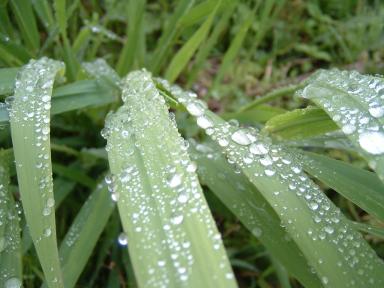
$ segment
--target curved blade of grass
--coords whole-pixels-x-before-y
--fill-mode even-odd
[[[49,287],[63,287],[57,246],[53,191],[49,133],[50,103],[53,84],[56,74],[64,71],[64,65],[60,62],[55,61],[45,58],[37,61],[33,60],[23,68],[18,75],[15,86],[15,93],[10,115],[11,131],[19,188],[25,216],[45,277]]]
[[[302,163],[304,170],[324,183],[366,211],[384,221],[384,185],[376,175],[376,174],[353,166],[347,163],[314,153],[308,152],[301,152],[298,157]]]
[[[338,126],[329,118],[328,114],[321,109],[314,107],[308,107],[304,109],[298,109],[281,114],[268,120],[263,129],[279,139],[286,139],[297,140],[323,134],[337,130]]]
[[[158,91],[148,72],[138,71],[129,74],[123,81],[123,100],[125,104],[115,113],[108,117],[103,135],[107,137],[107,148],[110,168],[113,175],[112,180],[108,179],[113,195],[118,198],[118,206],[124,230],[128,237],[128,248],[138,284],[142,287],[236,287],[236,283],[218,232],[199,185],[194,165],[189,159],[184,142],[170,118],[164,100]]]
[[[318,72],[309,79],[308,84],[303,90],[297,93],[303,97],[307,98],[326,111],[335,123],[340,127],[356,148],[359,153],[367,160],[369,165],[375,170],[382,181],[384,181],[384,79],[380,77],[362,75],[357,72],[352,72],[335,70],[323,71]]]
[[[338,131],[325,135],[304,139],[293,141],[284,141],[284,145],[288,146],[297,147],[311,147],[329,149],[327,148],[335,149],[339,149],[349,151],[355,151],[355,149],[352,145],[349,140],[345,135]]]
[[[255,107],[250,110],[231,113],[226,113],[221,115],[222,118],[226,120],[235,119],[244,124],[249,124],[262,123],[266,122],[272,118],[273,118],[286,112],[284,109],[277,107],[266,105],[257,105],[259,106]]]
[[[76,282],[87,263],[98,240],[115,206],[111,200],[106,185],[103,183],[98,185],[96,190],[90,195],[73,222],[64,239],[60,247],[59,253],[60,257],[63,274],[64,287],[68,288],[75,287]]]
[[[351,225],[356,229],[362,232],[367,233],[380,238],[383,239],[384,239],[384,229],[376,227],[362,223],[350,221]]]
[[[221,4],[222,0],[218,0],[216,5],[212,12],[211,12],[209,16],[200,27],[193,35],[183,46],[173,58],[167,69],[165,74],[165,78],[169,80],[170,82],[174,82],[192,57],[195,52],[207,36],[210,29],[218,8]]]
[[[154,73],[158,73],[160,67],[165,60],[165,56],[170,47],[171,43],[178,31],[181,19],[190,9],[193,5],[195,1],[193,0],[181,0],[177,5],[174,12],[169,20],[167,26],[163,29],[162,34],[159,40],[153,53],[151,64],[151,71]]]
[[[10,1],[10,3],[22,36],[25,43],[32,53],[32,54],[36,53],[40,45],[40,36],[37,27],[35,16],[33,10],[31,1],[27,0],[13,0],[15,1]]]
[[[96,80],[84,80],[62,86],[54,90],[52,101],[51,115],[54,115],[70,111],[91,107],[101,106],[112,103],[117,101],[120,92],[110,85],[108,83]],[[6,105],[2,107],[0,104],[0,124],[6,124],[9,120],[8,109]]]
[[[303,84],[299,84],[295,85],[292,85],[284,87],[278,88],[262,96],[257,98],[253,101],[239,109],[240,112],[251,110],[256,107],[267,102],[272,101],[280,97],[293,95],[298,89],[302,88]]]
[[[21,244],[20,239],[19,217],[17,211],[15,202],[9,188],[10,181],[9,168],[11,162],[9,150],[0,150],[0,228],[0,287],[11,287],[11,284],[18,284],[21,288],[22,280]]]
[[[299,163],[296,163],[294,158],[283,146],[272,144],[270,139],[263,135],[253,128],[240,128],[229,124],[207,109],[203,102],[197,99],[196,93],[188,92],[183,92],[180,88],[168,86],[172,93],[187,109],[191,114],[197,117],[197,124],[217,143],[221,146],[224,153],[230,162],[237,164],[241,170],[256,187],[279,216],[284,227],[300,249],[308,262],[314,269],[325,287],[349,287],[353,285],[365,287],[376,287],[384,284],[384,276],[381,271],[384,267],[382,260],[376,256],[375,252],[364,240],[361,235],[349,226],[347,220],[340,211],[321,191],[302,170]]]
[[[264,246],[268,249],[269,253],[285,265],[288,271],[306,287],[322,287],[320,280],[312,271],[306,260],[297,246],[294,241],[289,241],[289,236],[281,225],[279,217],[270,205],[251,182],[241,173],[236,173],[234,167],[230,165],[220,153],[218,147],[207,143],[197,145],[192,142],[189,149],[193,160],[198,164],[198,173],[201,180],[232,212],[254,236],[258,238]]]

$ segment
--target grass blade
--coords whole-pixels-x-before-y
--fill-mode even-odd
[[[384,284],[384,277],[381,272],[384,267],[382,260],[376,256],[375,252],[353,228],[349,226],[347,220],[340,211],[305,174],[300,166],[286,149],[280,145],[272,144],[270,139],[260,134],[255,128],[240,128],[229,124],[207,109],[204,103],[196,98],[196,94],[189,92],[183,92],[180,88],[168,86],[174,96],[186,107],[190,114],[196,117],[197,124],[221,147],[229,162],[237,164],[239,168],[257,188],[279,216],[284,226],[320,279],[325,287],[349,287],[353,285],[365,287],[376,287]],[[349,252],[353,249],[353,257]],[[322,261],[318,261],[321,257]]]
[[[204,198],[195,173],[195,167],[189,159],[185,145],[174,124],[169,118],[168,111],[165,102],[148,73],[144,71],[130,73],[123,81],[123,100],[125,104],[115,113],[108,117],[103,135],[107,138],[107,149],[110,166],[113,177],[107,181],[114,196],[118,198],[118,206],[124,230],[128,237],[128,247],[138,284],[142,287],[236,287],[233,276],[221,239]]]
[[[258,105],[250,110],[231,113],[227,113],[220,115],[226,120],[235,119],[239,121],[239,122],[243,124],[247,124],[264,123],[273,118],[286,112],[284,109],[272,106],[266,105]]]
[[[235,37],[231,43],[223,58],[223,60],[214,80],[212,86],[212,90],[216,89],[225,75],[226,72],[241,48],[243,42],[252,23],[255,16],[254,12],[250,11],[248,17],[244,21],[241,26]]]
[[[264,128],[265,131],[280,139],[286,139],[297,140],[314,136],[316,136],[337,130],[338,127],[323,110],[315,107],[308,107],[304,109],[297,109],[274,117],[267,121]]]
[[[170,47],[172,41],[175,37],[179,30],[180,22],[182,18],[189,10],[193,5],[195,1],[193,0],[183,0],[178,3],[174,13],[173,13],[159,40],[153,53],[151,64],[151,71],[155,74],[159,72],[160,67],[165,60],[165,56]]]
[[[12,105],[10,118],[12,139],[20,193],[26,220],[47,282],[49,287],[63,287],[57,245],[56,234],[53,190],[49,132],[50,108],[50,103],[53,84],[56,74],[64,70],[63,63],[43,58],[37,61],[33,60],[21,70],[16,81],[15,98]]]
[[[64,287],[75,287],[76,282],[87,263],[96,244],[115,206],[111,199],[105,184],[99,184],[97,188],[89,197],[77,215],[66,235],[60,247],[60,252],[59,250],[63,274]]]
[[[210,29],[218,8],[221,4],[221,0],[219,0],[213,10],[205,21],[200,27],[178,52],[174,57],[171,62],[165,73],[165,78],[169,80],[170,82],[174,82],[185,67],[195,52],[201,44],[205,39]]]
[[[190,146],[190,152],[193,159],[198,165],[198,174],[203,183],[208,186],[213,193],[222,201],[253,235],[259,239],[272,255],[287,267],[287,270],[295,277],[306,287],[322,287],[320,280],[316,275],[312,273],[311,268],[307,263],[300,250],[293,241],[286,241],[288,236],[285,230],[280,224],[280,220],[278,216],[270,205],[245,175],[235,172],[233,168],[218,151],[217,147],[207,143],[197,145],[192,142]]]
[[[384,221],[384,185],[374,173],[355,167],[347,163],[324,156],[309,152],[302,152],[299,156],[303,166],[304,170],[324,183],[366,211]]]
[[[0,95],[5,95],[13,93],[14,87],[14,81],[19,70],[19,68],[3,68],[1,69],[0,70]]]
[[[0,287],[21,287],[22,283],[22,273],[21,250],[19,219],[16,209],[16,205],[12,194],[9,189],[10,179],[9,167],[11,163],[10,154],[8,150],[0,150],[0,224],[0,272]]]
[[[74,110],[90,107],[101,106],[112,103],[117,101],[119,93],[115,88],[102,81],[94,80],[84,80],[62,86],[54,90],[52,101],[51,115],[55,115]],[[0,106],[0,124],[6,124],[9,120],[7,106]]]
[[[335,70],[323,71],[318,72],[309,79],[308,84],[299,94],[303,97],[309,99],[325,110],[330,117],[342,130],[363,157],[367,160],[369,165],[375,170],[382,181],[384,181],[384,78],[378,77],[361,75],[357,72],[351,72]]]
[[[146,1],[142,1],[128,0],[127,10],[128,17],[127,38],[120,55],[118,61],[116,68],[119,75],[124,75],[131,70],[134,64],[135,57],[139,54],[140,33],[143,33],[143,26],[145,7]]]
[[[31,54],[35,54],[40,46],[40,38],[35,17],[33,10],[31,1],[25,0],[15,0],[10,2],[13,12],[16,18],[21,34],[26,45],[30,50]]]

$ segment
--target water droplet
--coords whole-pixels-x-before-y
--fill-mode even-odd
[[[187,172],[193,173],[194,172],[197,170],[197,166],[195,162],[190,162],[192,163],[188,164],[187,169],[186,167]]]
[[[224,139],[225,138],[220,138],[219,140],[218,138],[218,143],[221,147],[225,147],[229,145],[229,144],[228,140]]]
[[[268,176],[272,176],[276,173],[275,172],[274,170],[266,169],[265,171],[265,175]]]
[[[123,246],[126,246],[128,244],[128,240],[127,235],[123,232],[119,234],[118,239],[118,243]]]
[[[378,118],[384,116],[384,106],[379,106],[377,107],[373,107],[369,108],[369,112],[373,117]]]
[[[264,144],[260,143],[252,143],[249,148],[250,152],[256,155],[263,155],[268,153],[268,149],[267,148]]]
[[[251,144],[251,141],[246,132],[242,130],[237,130],[231,135],[231,139],[235,142],[240,145],[247,145]]]
[[[186,107],[187,111],[192,115],[196,117],[198,117],[204,114],[205,107],[204,106],[202,103],[195,101],[194,102],[190,102]]]
[[[20,288],[22,285],[22,281],[15,277],[14,277],[7,279],[7,281],[5,283],[5,288]]]
[[[348,135],[353,133],[356,129],[356,127],[354,125],[348,124],[346,126],[345,124],[342,128],[342,131],[346,134]]]
[[[183,215],[176,215],[171,218],[171,223],[175,225],[178,225],[182,223],[184,218]]]
[[[182,183],[182,179],[181,175],[176,173],[176,174],[173,175],[169,178],[168,183],[171,188],[174,188],[178,186]]]
[[[384,133],[380,132],[373,132],[369,131],[371,132],[365,132],[359,135],[359,143],[362,148],[366,151],[371,154],[377,155],[382,154],[384,153]]]
[[[212,127],[213,127],[213,122],[207,117],[203,115],[204,116],[199,116],[196,121],[198,126],[202,128],[202,129],[206,129]]]

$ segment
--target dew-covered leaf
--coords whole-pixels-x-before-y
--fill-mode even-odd
[[[19,72],[15,85],[15,93],[10,114],[11,131],[19,188],[25,216],[45,277],[49,287],[62,287],[62,278],[57,247],[55,217],[50,146],[50,114],[52,89],[56,74],[64,72],[64,65],[60,62],[45,58],[36,61],[32,60]]]
[[[384,79],[381,77],[362,75],[357,72],[353,72],[334,70],[316,72],[309,81],[307,86],[302,90],[298,94],[305,98],[309,99],[326,111],[330,117],[341,129],[354,145],[362,156],[367,160],[369,165],[375,170],[383,182],[384,180]]]
[[[190,114],[196,117],[197,125],[203,129],[221,148],[230,163],[235,163],[256,187],[281,219],[281,223],[315,271],[325,287],[376,287],[384,285],[384,277],[381,271],[384,267],[382,260],[378,258],[374,251],[365,241],[348,223],[346,218],[340,211],[311,180],[303,171],[289,151],[279,144],[273,144],[269,138],[259,133],[259,131],[252,127],[242,128],[226,122],[206,108],[207,107],[202,101],[197,99],[197,95],[191,92],[183,92],[180,88],[168,86],[171,92],[186,108]]]
[[[167,110],[164,99],[160,94],[151,78],[150,74],[144,71],[137,71],[129,74],[123,81],[123,90],[122,94],[124,105],[108,117],[102,134],[107,140],[107,150],[112,176],[106,179],[113,197],[117,202],[136,278],[140,287],[236,287],[234,276],[228,261],[222,242],[202,192],[195,172],[196,166],[188,157],[187,148]]]
[[[11,161],[10,153],[6,150],[0,150],[0,287],[21,287],[22,283],[22,273],[21,250],[20,232],[19,223],[19,217],[13,196],[9,188],[10,178],[9,168]]]
[[[302,163],[304,170],[318,179],[363,209],[367,212],[372,214],[384,221],[384,186],[376,174],[356,167],[350,164],[321,155],[309,152],[301,152],[299,156],[297,150],[296,154]]]
[[[90,107],[100,106],[116,102],[118,98],[119,92],[108,84],[108,83],[97,80],[84,80],[61,86],[54,90],[52,98],[52,104],[51,115],[59,114],[70,111]],[[9,120],[8,110],[9,106],[0,104],[0,124],[6,124]]]
[[[189,149],[192,159],[197,162],[199,176],[203,184],[207,185],[210,189],[230,210],[254,236],[258,238],[268,250],[268,252],[285,265],[286,269],[306,287],[322,287],[320,280],[313,272],[295,242],[291,241],[289,236],[281,225],[280,220],[276,213],[270,205],[251,182],[239,171],[229,164],[220,152],[217,146],[212,143],[197,144],[192,140]]]

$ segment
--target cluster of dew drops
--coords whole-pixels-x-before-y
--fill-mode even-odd
[[[20,222],[19,215],[22,211],[18,203],[16,203],[15,209],[0,209],[0,229],[4,229],[3,225],[6,226],[5,229],[6,233],[2,236],[0,236],[0,255],[10,253],[17,253],[20,243],[19,233],[20,233],[18,225],[11,225],[14,221]],[[22,283],[20,279],[14,275],[16,271],[12,271],[4,267],[4,268],[0,273],[2,273],[1,278],[7,279],[4,284],[4,288],[17,288],[22,287]],[[4,183],[0,183],[0,206],[6,207],[11,205],[7,200],[10,195],[6,188]],[[4,167],[0,164],[0,179],[8,177]]]
[[[141,204],[137,212],[132,211],[132,224],[139,223],[143,224],[151,218],[147,217],[154,212],[150,206],[145,204],[147,200],[140,198],[146,196],[142,191],[139,169],[135,165],[132,156],[136,147],[140,152],[139,140],[148,141],[145,137],[147,128],[159,126],[163,128],[158,136],[160,140],[169,136],[160,134],[175,131],[176,139],[162,148],[159,142],[161,150],[171,150],[166,155],[168,163],[161,169],[153,169],[151,161],[144,160],[148,175],[163,180],[155,185],[153,195],[159,204],[158,208],[160,213],[168,214],[168,208],[172,210],[169,219],[165,221],[162,229],[168,233],[165,242],[161,245],[166,244],[171,252],[172,264],[176,269],[182,281],[186,281],[195,261],[191,249],[191,243],[188,236],[183,230],[181,225],[187,217],[195,217],[205,223],[208,235],[212,242],[214,250],[221,251],[221,237],[209,216],[209,210],[203,198],[196,174],[197,165],[190,160],[187,153],[188,147],[187,142],[181,138],[177,131],[174,117],[166,110],[164,98],[160,95],[148,73],[140,71],[131,73],[126,80],[122,82],[123,93],[122,98],[125,104],[115,113],[109,115],[106,120],[106,127],[100,132],[107,141],[106,150],[120,156],[127,163],[132,163],[123,167],[118,174],[108,175],[105,179],[113,201],[124,200],[118,193],[127,189],[130,196],[129,201]],[[233,274],[228,267],[224,254],[220,267],[225,270],[227,279],[233,279]],[[123,232],[118,237],[118,244],[125,246],[129,244],[128,236]],[[152,237],[150,232],[141,225],[135,226],[134,231],[138,233],[146,233],[148,237]],[[168,261],[160,259],[157,263],[157,267],[165,267]],[[162,188],[170,189],[174,192],[164,194]],[[146,158],[151,158],[151,153],[157,153],[146,150]],[[150,268],[148,272],[153,274],[154,270]],[[162,279],[165,284],[168,279]],[[113,133],[117,137],[110,137]],[[145,245],[150,247],[154,243]],[[212,275],[213,279],[219,275]],[[125,187],[122,191],[119,186]]]
[[[279,177],[282,183],[286,183],[287,188],[302,198],[313,213],[313,221],[316,225],[317,230],[310,228],[307,232],[307,236],[313,241],[320,241],[327,240],[339,246],[338,250],[344,255],[343,261],[338,261],[337,266],[349,265],[352,269],[356,269],[360,276],[365,275],[365,270],[373,270],[374,265],[363,266],[358,264],[367,258],[373,261],[377,258],[375,254],[368,246],[361,247],[361,236],[341,221],[342,215],[339,209],[334,206],[310,180],[302,170],[300,163],[296,161],[278,145],[272,144],[270,139],[260,134],[255,128],[249,127],[245,128],[239,127],[238,122],[234,121],[225,122],[218,118],[212,113],[208,111],[206,104],[197,98],[196,94],[192,92],[186,92],[176,86],[171,86],[163,79],[162,84],[184,105],[189,113],[196,118],[197,125],[223,148],[230,164],[235,164],[243,168],[255,166],[262,168],[253,175],[257,177]],[[277,201],[273,205],[278,206],[280,217],[289,209],[296,209],[293,207],[288,207]],[[295,225],[291,225],[297,220],[288,217],[281,226],[290,227],[295,231]],[[327,265],[326,261],[319,256],[318,265]],[[323,284],[329,284],[329,278],[322,277]],[[274,191],[273,195],[278,198],[282,191]],[[374,283],[374,278],[368,278],[369,283]],[[301,237],[300,232],[296,231],[296,237]],[[359,285],[351,280],[351,286]]]
[[[330,86],[335,87],[340,91],[346,91],[345,97],[338,94],[333,96],[331,100],[316,93],[311,93],[312,84],[297,93],[302,97],[318,101],[331,116],[333,120],[341,126],[344,134],[349,135],[356,138],[361,148],[367,153],[374,155],[379,155],[384,154],[384,128],[377,119],[384,118],[384,79],[380,77],[362,75],[357,72],[341,71],[336,69],[319,73],[314,76],[314,83],[323,82]],[[361,105],[365,109],[356,109],[356,102],[360,108]]]
[[[24,140],[33,141],[38,151],[36,164],[34,162],[35,168],[42,171],[38,174],[42,176],[38,179],[39,188],[46,203],[41,212],[43,216],[50,216],[54,208],[55,202],[53,197],[52,174],[50,167],[50,154],[49,145],[50,123],[51,93],[56,72],[62,69],[64,64],[44,57],[38,60],[31,60],[23,69],[15,83],[15,96],[12,96],[10,111],[10,118],[14,125],[22,125],[20,126],[33,125],[34,130],[33,139],[27,139],[28,136],[24,136]],[[52,235],[52,229],[48,223],[42,232],[42,236],[37,241]],[[16,163],[18,168],[24,169],[24,165],[31,165],[28,163]]]

